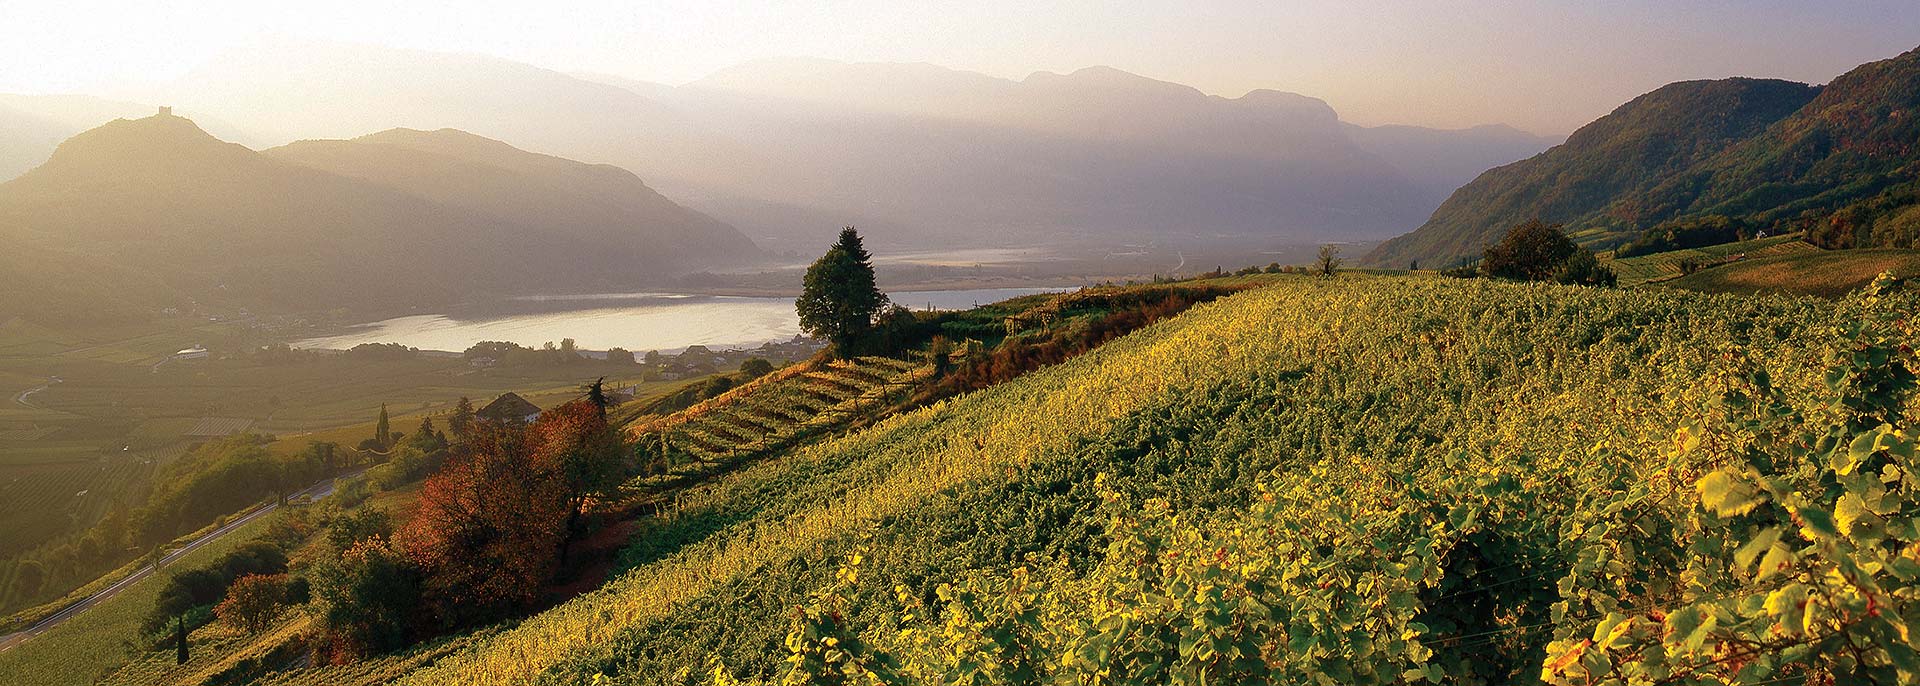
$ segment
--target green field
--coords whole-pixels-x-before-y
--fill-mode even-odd
[[[1703,270],[1662,284],[1668,287],[1713,293],[1758,294],[1790,294],[1837,297],[1870,283],[1880,272],[1890,272],[1897,278],[1909,278],[1920,274],[1920,251],[1888,249],[1812,251],[1779,256],[1751,259]]]
[[[1704,266],[1719,264],[1736,258],[1740,260],[1818,252],[1818,248],[1801,240],[1799,233],[1761,239],[1610,260],[1606,264],[1615,271],[1622,287],[1680,278],[1683,274],[1681,262],[1691,259]]]

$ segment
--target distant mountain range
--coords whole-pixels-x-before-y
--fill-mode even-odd
[[[574,76],[494,58],[332,44],[296,44],[237,51],[144,98],[213,113],[266,141],[343,137],[397,126],[424,129],[457,128],[535,150],[632,169],[668,196],[738,226],[766,247],[813,253],[844,223],[864,226],[877,244],[915,247],[1103,241],[1242,239],[1300,242],[1384,237],[1418,221],[1452,188],[1483,168],[1543,150],[1551,141],[1506,129],[1434,130],[1409,127],[1366,129],[1343,124],[1325,102],[1294,94],[1262,90],[1229,99],[1103,67],[1010,80],[921,64],[851,64],[814,60],[755,61],[679,88],[602,76]]]
[[[1664,223],[1720,214],[1766,231],[1803,230],[1827,247],[1913,247],[1920,236],[1920,83],[1920,50],[1858,67],[1823,87],[1785,81],[1742,78],[1674,83],[1642,96],[1575,132],[1565,143],[1533,158],[1490,170],[1457,191],[1417,230],[1382,244],[1366,260],[1377,265],[1401,266],[1412,260],[1439,267],[1471,258],[1513,225],[1534,217],[1563,224],[1584,243],[1601,247],[1615,246]]]
[[[729,226],[666,200],[627,171],[536,154],[458,131],[391,131],[349,140],[303,142],[262,152],[221,141],[186,119],[165,113],[136,120],[116,120],[63,142],[46,163],[0,187],[0,241],[37,259],[0,262],[1,278],[26,290],[3,310],[46,302],[147,306],[199,302],[287,311],[335,309],[392,312],[502,295],[629,288],[700,268],[735,265],[763,257],[748,239]],[[60,312],[3,312],[48,317]]]

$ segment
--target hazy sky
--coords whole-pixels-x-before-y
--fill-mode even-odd
[[[0,0],[0,92],[105,92],[175,76],[226,48],[279,36],[489,54],[566,71],[593,71],[679,84],[732,64],[763,57],[810,56],[859,61],[922,61],[1012,78],[1038,70],[1067,71],[1090,65],[1107,65],[1233,97],[1255,88],[1283,89],[1326,99],[1350,122],[1457,126],[1501,121],[1542,133],[1563,134],[1644,91],[1675,80],[1746,75],[1823,82],[1861,62],[1891,56],[1920,45],[1920,0],[1568,0],[1563,2],[1299,0],[1074,2],[853,0],[841,1],[664,0],[563,2],[523,0],[274,2],[265,0]]]

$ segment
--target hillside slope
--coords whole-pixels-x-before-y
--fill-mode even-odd
[[[1766,294],[1792,294],[1836,298],[1870,284],[1880,272],[1891,273],[1895,278],[1909,279],[1920,275],[1920,251],[1896,249],[1869,249],[1826,251],[1808,249],[1780,255],[1756,254],[1751,258],[1702,270],[1665,282],[1661,286],[1711,293]]]
[[[733,229],[668,202],[625,172],[523,153],[497,143],[460,138],[464,157],[401,146],[367,145],[333,157],[338,174],[215,139],[185,118],[163,114],[136,120],[118,120],[65,141],[46,164],[0,187],[0,234],[19,243],[80,255],[150,275],[185,297],[208,303],[276,310],[386,310],[442,304],[491,295],[621,288],[742,258],[751,245]],[[524,165],[515,170],[498,157]]]
[[[1160,497],[1187,522],[1238,512],[1271,491],[1291,503],[1289,531],[1316,532],[1294,545],[1302,575],[1283,587],[1306,605],[1331,592],[1361,607],[1410,609],[1350,618],[1359,636],[1419,636],[1449,672],[1501,681],[1539,672],[1541,649],[1557,635],[1592,633],[1586,613],[1549,617],[1555,584],[1580,548],[1562,539],[1594,493],[1644,481],[1660,465],[1638,456],[1668,449],[1675,428],[1701,415],[1725,388],[1692,381],[1728,371],[1722,345],[1739,344],[1794,394],[1822,384],[1805,352],[1845,347],[1829,337],[1833,324],[1859,318],[1849,307],[1804,300],[1715,298],[1696,294],[1610,291],[1476,281],[1282,278],[1275,286],[1207,304],[1049,370],[880,423],[868,430],[759,464],[708,490],[687,496],[682,514],[639,533],[625,559],[630,570],[603,588],[519,624],[410,675],[403,683],[576,683],[610,676],[616,683],[700,683],[716,663],[735,674],[764,675],[781,669],[793,607],[806,604],[857,550],[864,560],[843,621],[886,638],[908,601],[935,603],[935,585],[1025,568],[1075,574],[1097,565],[1109,540],[1108,491],[1129,504]],[[1330,638],[1296,656],[1330,670],[1353,659],[1359,644]],[[1510,625],[1530,626],[1507,643],[1460,642]],[[1475,599],[1461,595],[1480,587],[1501,589]],[[1420,567],[1423,576],[1402,576],[1402,565]],[[1384,651],[1369,660],[1403,660]]]
[[[1693,214],[1719,214],[1744,218],[1760,226],[1790,223],[1809,232],[1809,239],[1826,248],[1885,247],[1912,248],[1920,236],[1920,156],[1920,48],[1891,59],[1866,64],[1834,79],[1808,104],[1759,135],[1733,147],[1651,194],[1650,204],[1672,199],[1669,206],[1653,205],[1652,219]]]
[[[624,269],[666,269],[675,265],[706,266],[745,264],[760,256],[751,241],[730,226],[672,202],[629,171],[608,165],[593,165],[521,150],[499,141],[452,129],[425,131],[395,129],[347,140],[306,140],[262,152],[269,157],[398,190],[444,205],[484,215],[536,231],[552,240],[570,242],[568,269],[589,273],[615,273]]]
[[[1447,265],[1472,256],[1514,225],[1536,217],[1565,224],[1574,235],[1611,235],[1630,231],[1644,221],[1620,200],[1656,188],[1736,142],[1753,136],[1810,101],[1819,89],[1801,84],[1778,80],[1729,79],[1675,83],[1641,96],[1574,132],[1565,143],[1535,157],[1490,170],[1454,192],[1419,229],[1385,242],[1365,258],[1369,263],[1400,266],[1415,258],[1431,265]]]
[[[1672,84],[1642,96],[1576,132],[1563,144],[1535,158],[1489,171],[1455,193],[1418,230],[1384,243],[1366,258],[1373,264],[1398,265],[1412,259],[1448,264],[1471,255],[1510,226],[1535,217],[1562,224],[1584,241],[1611,246],[1664,222],[1699,215],[1724,215],[1775,233],[1806,230],[1811,241],[1826,248],[1909,247],[1920,237],[1920,181],[1920,127],[1912,113],[1920,106],[1920,49],[1888,59],[1864,64],[1820,87],[1781,81],[1737,78]]]

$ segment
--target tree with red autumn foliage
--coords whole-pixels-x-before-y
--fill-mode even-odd
[[[396,538],[396,543],[423,572],[425,598],[445,625],[456,626],[493,619],[531,605],[559,566],[555,555],[566,535],[567,495],[563,480],[530,456],[535,452],[529,442],[531,431],[509,426],[476,424],[466,446],[422,486],[419,509]]]
[[[566,546],[580,530],[586,505],[593,499],[604,495],[620,483],[625,446],[621,434],[607,423],[603,408],[588,400],[577,400],[542,413],[528,430],[533,466],[557,481],[564,496],[567,536],[560,551],[561,563],[565,564]]]
[[[248,574],[236,579],[229,588],[225,597],[212,611],[224,623],[250,633],[258,633],[270,627],[284,609],[286,600],[287,578],[285,574]]]

